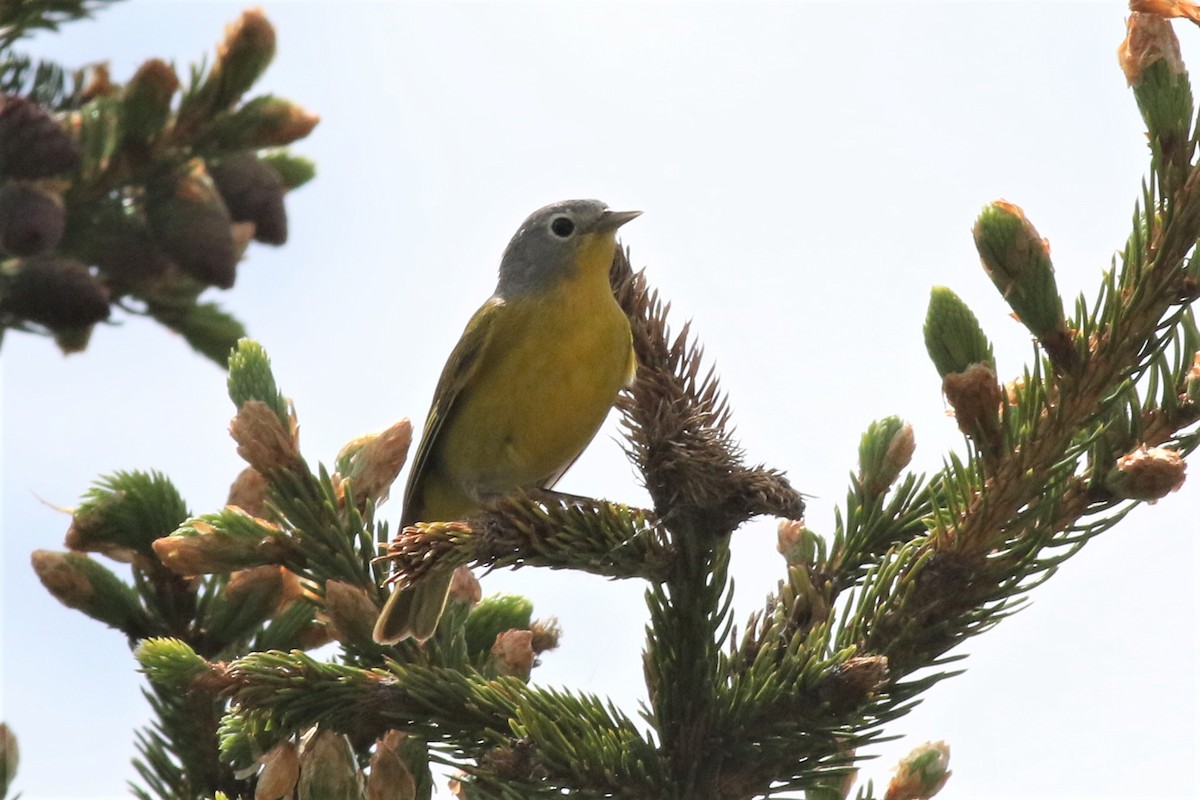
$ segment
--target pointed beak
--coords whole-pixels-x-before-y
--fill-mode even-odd
[[[626,223],[641,215],[644,212],[638,211],[620,211],[604,210],[595,228],[602,231],[615,230]]]

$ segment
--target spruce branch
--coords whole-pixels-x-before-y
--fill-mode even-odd
[[[89,17],[97,10],[109,4],[115,0],[16,0],[0,5],[0,52],[6,50],[19,39],[36,30],[45,30],[56,31],[62,23]]]
[[[469,521],[445,523],[421,523],[408,529],[387,545],[382,558],[392,563],[398,580],[417,581],[433,564],[495,568],[526,566],[575,569],[611,578],[643,578],[656,581],[666,575],[675,556],[650,512],[609,502],[566,496],[552,492],[519,492],[486,503],[482,514]]]

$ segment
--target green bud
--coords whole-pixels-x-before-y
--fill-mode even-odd
[[[292,594],[294,585],[298,594],[298,577],[274,564],[236,571],[206,609],[204,628],[209,635],[230,642],[236,641],[253,633],[278,611],[287,597]]]
[[[973,363],[984,363],[994,370],[995,366],[992,347],[974,315],[966,304],[950,288],[939,286],[932,290],[924,328],[924,333],[926,348],[940,376],[964,371]]]
[[[495,594],[482,599],[470,612],[464,624],[464,633],[469,654],[474,658],[490,652],[499,634],[510,629],[530,629],[533,607],[532,601],[522,596],[510,594]]]
[[[74,513],[65,543],[71,550],[99,552],[121,561],[133,561],[138,555],[153,558],[152,542],[173,532],[188,516],[189,512],[177,488],[159,472],[120,471],[99,479],[87,493]]]
[[[178,639],[162,637],[144,639],[134,650],[134,655],[141,667],[141,671],[155,684],[181,689],[186,689],[196,677],[211,671],[212,666],[195,652],[188,644]]]
[[[345,736],[329,730],[319,730],[302,745],[297,800],[360,800],[363,796],[362,778],[353,749]]]
[[[132,637],[145,635],[151,626],[136,591],[98,562],[81,553],[35,550],[31,557],[32,566],[40,581],[58,601]]]
[[[214,125],[211,134],[219,148],[227,150],[254,150],[264,148],[285,146],[305,137],[313,130],[320,120],[318,116],[309,113],[296,104],[284,99],[266,95],[249,101]]]
[[[297,189],[315,177],[315,164],[311,159],[294,155],[283,149],[268,152],[262,155],[260,160],[275,171],[280,177],[285,187],[289,190]]]
[[[950,753],[948,745],[941,741],[922,744],[913,750],[896,766],[894,776],[888,786],[884,800],[927,800],[937,794],[947,781],[951,774],[948,768]]]
[[[804,520],[780,519],[777,528],[777,549],[789,565],[815,565],[824,559],[824,544],[819,535],[807,527]]]
[[[228,387],[230,397],[238,408],[253,399],[261,401],[272,407],[280,422],[286,425],[290,423],[290,410],[288,402],[279,391],[272,372],[269,359],[265,350],[259,343],[250,339],[242,339],[237,342],[236,348],[229,358],[229,368]]]
[[[1179,41],[1170,23],[1159,14],[1134,12],[1127,18],[1127,36],[1118,50],[1119,62],[1133,91],[1153,146],[1165,163],[1159,167],[1160,174],[1163,167],[1186,168],[1190,150],[1189,136],[1194,113],[1189,77],[1181,56]]]
[[[189,134],[203,126],[216,115],[231,108],[264,72],[274,55],[276,43],[274,29],[260,9],[252,9],[244,12],[240,18],[226,28],[224,41],[219,45],[215,64],[198,86],[184,95],[178,115],[177,128]]]
[[[158,244],[184,271],[203,283],[229,289],[235,281],[238,256],[231,227],[232,220],[201,159],[192,159],[181,172],[175,172],[147,188],[146,212],[150,230]]]
[[[225,572],[268,564],[284,564],[292,557],[292,546],[286,534],[279,528],[268,521],[252,517],[236,507],[228,507],[220,511],[187,521],[172,534],[153,542],[153,549],[163,564],[178,574],[186,576]]]
[[[16,774],[19,762],[19,749],[16,737],[5,723],[0,723],[0,798],[8,796],[8,790]]]
[[[11,182],[0,187],[0,249],[12,255],[23,256],[40,255],[57,247],[63,236],[66,217],[61,199],[31,185]]]
[[[984,269],[1020,321],[1038,338],[1058,371],[1073,371],[1078,364],[1079,358],[1066,326],[1062,302],[1058,292],[1048,245],[1018,206],[998,200],[983,210],[974,227],[974,238]]]
[[[141,65],[125,87],[122,98],[123,114],[123,133],[128,141],[147,143],[154,139],[162,132],[170,115],[172,99],[181,84],[171,65],[159,59],[151,59]]]
[[[869,494],[882,495],[895,481],[903,469],[908,466],[915,449],[915,441],[912,426],[894,415],[872,423],[861,439],[859,451],[859,481]]]

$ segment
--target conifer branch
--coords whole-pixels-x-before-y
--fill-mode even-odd
[[[642,578],[655,581],[666,575],[675,556],[649,512],[614,503],[561,495],[556,493],[531,491],[498,498],[484,505],[483,514],[471,520],[449,523],[421,523],[408,529],[387,545],[382,557],[392,564],[400,581],[417,581],[434,564],[493,568],[539,566],[554,569],[574,569],[611,578]]]

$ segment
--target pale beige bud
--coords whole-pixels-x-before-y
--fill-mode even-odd
[[[295,744],[289,740],[278,744],[259,759],[262,768],[256,784],[254,800],[283,800],[291,797],[297,785],[300,769],[300,760],[298,750]]]
[[[370,772],[366,784],[366,800],[416,800],[416,783],[410,769],[397,751],[397,747],[404,737],[403,733],[392,730],[376,741],[376,746],[370,762]]]
[[[1186,464],[1178,452],[1170,448],[1160,447],[1147,448],[1143,445],[1118,459],[1114,467],[1105,478],[1105,486],[1118,497],[1129,499],[1154,502],[1181,488],[1185,480]]]
[[[807,565],[815,563],[817,553],[816,534],[806,527],[805,519],[792,520],[788,519],[781,519],[778,524],[777,531],[777,549],[789,565],[795,565],[800,564]]]
[[[343,478],[351,480],[355,497],[361,502],[369,499],[381,504],[387,499],[392,485],[398,476],[405,462],[412,439],[412,424],[406,417],[380,433],[359,437],[346,445],[338,455],[337,462]]]
[[[1181,55],[1179,42],[1170,24],[1163,16],[1185,16],[1180,13],[1163,13],[1173,6],[1178,10],[1182,4],[1157,0],[1134,1],[1130,7],[1134,12],[1127,20],[1127,35],[1118,49],[1118,60],[1130,86],[1137,86],[1141,81],[1143,72],[1151,65],[1161,60],[1167,65],[1170,74],[1183,75],[1186,71]]]
[[[325,616],[332,627],[331,634],[335,639],[344,644],[359,644],[372,642],[372,630],[379,613],[379,608],[362,588],[340,581],[327,581],[325,585]]]
[[[498,675],[528,679],[532,669],[535,655],[532,645],[532,632],[528,630],[510,629],[497,635],[495,642],[490,652]]]
[[[307,737],[302,746],[300,761],[300,776],[298,786],[298,800],[355,800],[362,796],[362,777],[352,748],[346,736],[323,729]]]
[[[449,601],[466,604],[469,608],[473,608],[480,602],[482,595],[481,584],[468,567],[458,567],[453,574],[449,591]]]
[[[266,500],[269,484],[265,477],[252,467],[245,467],[231,485],[227,501],[227,505],[237,506],[249,514],[256,517],[266,517]]]
[[[299,452],[294,430],[290,432],[286,430],[270,406],[260,400],[248,400],[242,404],[230,425],[230,433],[236,442],[239,455],[257,471],[268,476],[277,470],[291,469],[298,466]]]

